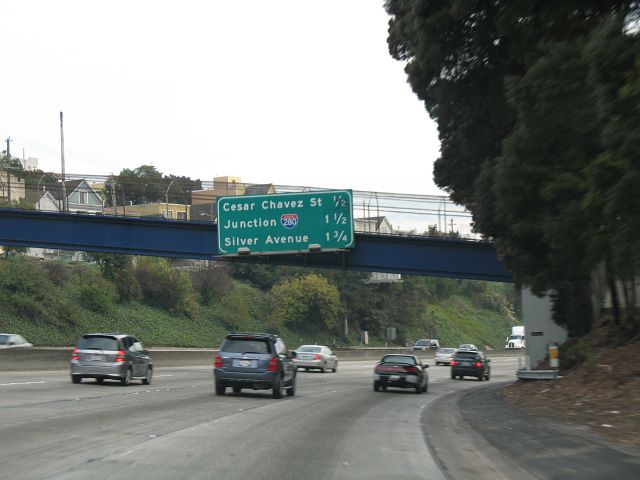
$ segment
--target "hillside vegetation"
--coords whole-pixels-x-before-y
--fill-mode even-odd
[[[207,349],[218,345],[228,331],[261,331],[279,333],[292,348],[299,343],[323,343],[336,346],[361,344],[361,331],[368,331],[371,345],[403,345],[418,338],[439,338],[441,345],[456,345],[467,341],[500,350],[512,324],[519,323],[513,314],[514,294],[512,285],[485,282],[415,277],[406,277],[399,283],[371,284],[368,274],[334,270],[317,271],[300,268],[218,263],[204,270],[188,271],[166,259],[105,254],[87,255],[87,262],[70,263],[58,261],[46,262],[16,254],[0,260],[0,331],[20,333],[37,346],[70,346],[84,333],[100,331],[133,333],[150,346],[202,347]],[[388,326],[396,329],[396,341],[385,338]]]

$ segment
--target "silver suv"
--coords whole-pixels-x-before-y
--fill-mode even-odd
[[[265,390],[272,390],[273,398],[281,398],[283,388],[288,396],[295,396],[296,382],[296,369],[293,363],[293,356],[287,352],[285,344],[277,335],[254,333],[233,333],[226,336],[215,358],[214,371],[216,395],[224,395],[227,387],[231,387],[235,393],[240,393],[242,389]]]
[[[145,386],[151,383],[153,371],[153,365],[149,353],[143,346],[136,337],[124,334],[98,333],[84,335],[73,350],[70,366],[71,379],[73,383],[80,383],[85,378],[94,378],[98,383],[102,383],[105,379],[118,380],[123,385],[129,385],[132,379],[140,379]]]

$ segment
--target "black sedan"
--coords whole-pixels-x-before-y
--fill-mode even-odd
[[[381,361],[375,366],[373,378],[373,388],[376,392],[382,389],[384,392],[388,387],[405,388],[410,388],[415,389],[415,393],[419,394],[428,390],[428,379],[427,364],[423,364],[417,356],[400,354],[389,354],[382,357]]]
[[[470,376],[475,377],[480,381],[485,380],[489,380],[490,376],[490,360],[486,358],[482,352],[474,351],[457,351],[450,363],[451,367],[451,379],[462,378],[465,376]]]

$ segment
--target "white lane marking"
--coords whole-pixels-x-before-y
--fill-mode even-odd
[[[154,377],[171,377],[174,375],[170,374],[158,374],[154,375]]]
[[[43,381],[35,381],[33,382],[15,382],[3,384],[0,384],[0,386],[7,386],[20,385],[39,384],[43,384],[47,382]]]
[[[134,450],[130,450],[122,454],[120,455],[122,456],[126,456],[134,452],[132,451]]]

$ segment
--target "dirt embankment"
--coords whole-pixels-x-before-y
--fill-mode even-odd
[[[608,319],[604,319],[589,335],[569,347],[582,359],[581,363],[561,372],[562,377],[556,380],[544,381],[520,381],[506,387],[502,392],[504,397],[513,404],[529,412],[572,424],[587,427],[603,435],[610,440],[640,451],[640,335],[631,340],[620,337],[619,330]]]

